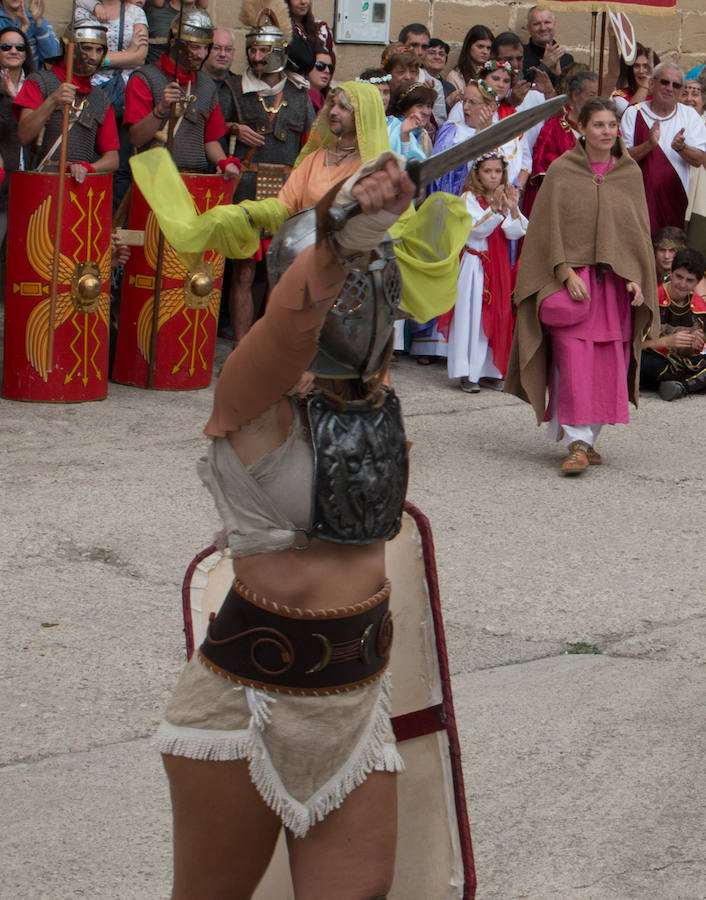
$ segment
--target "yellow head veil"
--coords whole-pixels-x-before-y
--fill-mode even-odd
[[[342,83],[331,91],[310,132],[308,140],[297,158],[295,166],[310,154],[318,149],[335,143],[336,137],[329,129],[329,113],[338,91],[343,91],[353,108],[360,156],[363,163],[373,159],[386,150],[390,150],[390,145],[383,103],[379,90],[372,83],[350,81]]]
[[[130,161],[135,179],[156,215],[166,237],[188,266],[194,265],[205,249],[216,249],[227,256],[240,258],[252,255],[258,247],[261,227],[274,233],[288,216],[286,208],[275,197],[262,201],[245,201],[235,206],[219,206],[199,215],[169,154],[163,148],[134,155]],[[389,232],[399,240],[395,250],[403,277],[402,308],[421,323],[448,310],[455,302],[459,254],[470,231],[471,219],[461,198],[439,193],[431,196],[416,212],[412,205]],[[361,161],[367,162],[390,148],[383,103],[378,89],[370,83],[350,81],[339,85],[353,107]],[[336,139],[329,127],[329,112],[334,99],[331,94],[313,125],[307,142],[297,158],[296,165],[315,150],[333,143]]]

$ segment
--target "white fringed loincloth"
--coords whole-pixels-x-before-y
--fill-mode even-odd
[[[183,672],[153,742],[161,753],[210,761],[248,760],[251,779],[265,802],[296,837],[303,837],[311,826],[322,820],[374,771],[402,772],[405,766],[397,750],[390,720],[390,673],[367,686],[339,693],[317,696],[277,693],[237,685],[207,668],[194,655]]]

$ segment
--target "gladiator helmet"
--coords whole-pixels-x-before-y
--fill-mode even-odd
[[[241,21],[249,29],[246,34],[246,50],[254,46],[263,46],[270,49],[262,73],[269,74],[282,72],[288,63],[287,46],[291,37],[291,30],[289,14],[285,3],[280,0],[246,0],[241,10]]]
[[[93,14],[83,9],[79,9],[73,22],[68,24],[62,37],[64,51],[69,43],[74,43],[77,49],[76,68],[80,75],[92,75],[100,66],[107,51],[107,26],[99,21]],[[81,46],[83,42],[100,44],[104,48],[100,63],[96,65],[88,63],[81,51]]]

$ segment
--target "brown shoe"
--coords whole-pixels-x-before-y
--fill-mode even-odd
[[[568,444],[568,455],[561,467],[561,472],[565,475],[576,475],[582,473],[589,465],[589,460],[587,452],[582,445],[578,441]]]
[[[587,454],[589,465],[601,465],[603,461],[601,455],[592,447],[594,446],[589,446],[586,452]]]

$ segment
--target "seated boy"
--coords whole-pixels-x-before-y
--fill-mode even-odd
[[[661,326],[659,339],[644,340],[641,362],[641,388],[656,388],[661,398],[668,401],[706,390],[706,349],[704,345],[706,326],[706,300],[693,290],[704,275],[706,260],[701,253],[691,248],[685,248],[677,251],[673,259],[670,280],[658,288]]]
[[[673,226],[666,226],[655,233],[652,241],[654,252],[658,285],[668,281],[671,273],[672,262],[677,251],[687,246],[687,237],[685,231]]]

